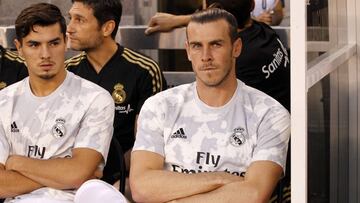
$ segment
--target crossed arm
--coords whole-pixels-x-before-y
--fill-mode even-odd
[[[252,163],[248,169],[244,178],[232,175],[225,172],[214,172],[191,174],[185,174],[163,170],[164,158],[160,155],[152,152],[144,151],[134,151],[132,155],[130,175],[130,183],[133,199],[138,202],[169,202],[167,201],[181,202],[267,202],[282,173],[282,168],[278,165],[269,161],[257,161]]]
[[[42,160],[25,157],[26,156],[13,155],[9,157],[5,165],[0,164],[0,198],[14,197],[15,196],[33,191],[42,187],[50,187],[58,189],[71,189],[80,187],[82,183],[91,178],[95,177],[97,172],[97,167],[102,160],[102,155],[98,152],[94,150],[86,148],[77,148],[72,150],[72,158],[57,158],[46,160]]]

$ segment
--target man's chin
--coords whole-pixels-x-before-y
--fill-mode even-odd
[[[45,74],[43,75],[39,75],[39,78],[46,80],[49,80],[55,77],[55,74]]]
[[[73,45],[70,45],[70,49],[76,51],[82,51],[81,47]]]

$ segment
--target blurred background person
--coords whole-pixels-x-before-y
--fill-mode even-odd
[[[263,22],[269,25],[279,25],[284,17],[283,4],[281,0],[255,0],[255,5],[254,9],[252,13],[253,18],[257,20],[258,21]]]

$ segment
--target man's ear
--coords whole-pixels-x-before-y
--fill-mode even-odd
[[[188,41],[185,41],[185,46],[187,54],[188,60],[191,61],[190,50],[190,49]]]
[[[241,38],[237,38],[233,44],[233,52],[232,50],[233,57],[237,58],[238,57],[240,56],[242,48],[242,42]]]
[[[116,24],[114,20],[108,20],[108,21],[104,23],[102,27],[103,35],[106,37],[111,36],[111,35],[115,28],[115,24]]]
[[[22,47],[22,43],[17,39],[14,39],[14,43],[18,52],[21,57],[23,57]]]

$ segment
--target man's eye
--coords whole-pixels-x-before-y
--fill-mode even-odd
[[[57,41],[55,42],[51,42],[50,44],[51,46],[55,46],[61,44]]]
[[[221,44],[217,43],[214,43],[212,46],[216,48],[221,47]]]
[[[193,49],[197,49],[201,47],[199,44],[193,44],[192,47]]]
[[[74,20],[78,23],[84,23],[84,20],[81,18],[77,18]]]
[[[35,48],[36,47],[39,45],[36,43],[31,43],[27,46]]]

